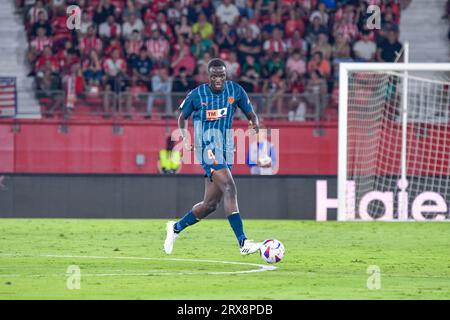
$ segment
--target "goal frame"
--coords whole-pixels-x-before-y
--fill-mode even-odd
[[[403,72],[404,76],[402,106],[402,153],[401,155],[402,161],[401,165],[402,175],[401,179],[406,179],[406,141],[407,115],[408,109],[406,96],[408,96],[408,71],[450,71],[450,63],[410,63],[406,61],[405,63],[339,63],[339,92],[338,137],[338,183],[337,187],[338,193],[338,208],[337,221],[347,221],[346,199],[347,183],[347,137],[348,91],[348,78],[349,72],[360,71],[394,71]]]

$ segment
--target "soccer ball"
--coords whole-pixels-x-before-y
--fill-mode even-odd
[[[285,251],[284,245],[279,241],[275,239],[268,239],[266,240],[265,240],[260,248],[260,254],[263,260],[268,263],[271,264],[277,263],[283,259]]]

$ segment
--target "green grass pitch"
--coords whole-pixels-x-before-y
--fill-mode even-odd
[[[165,255],[162,249],[165,232],[165,220],[85,220],[63,219],[1,219],[0,224],[0,299],[252,299],[450,299],[450,223],[410,223],[357,222],[351,223],[278,220],[244,220],[244,227],[250,239],[278,238],[286,247],[286,256],[272,271],[248,272],[243,271],[260,270],[259,264],[266,265],[258,255],[240,256],[235,238],[227,220],[205,220],[185,230],[177,240],[172,256]],[[74,265],[80,269],[80,288],[69,289],[73,277],[67,268]],[[379,270],[380,287],[369,289],[366,283],[373,284],[374,275],[368,273],[369,266],[377,266]]]

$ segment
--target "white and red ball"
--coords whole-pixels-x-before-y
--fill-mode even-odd
[[[265,240],[260,248],[260,254],[262,259],[266,262],[272,264],[277,263],[283,259],[285,251],[284,245],[279,241],[275,239],[268,239],[266,240]]]

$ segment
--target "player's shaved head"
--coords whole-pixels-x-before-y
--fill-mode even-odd
[[[224,85],[226,78],[226,65],[224,61],[220,59],[216,58],[210,60],[207,66],[208,73],[210,82],[210,86],[213,91],[222,91],[224,87]]]
[[[217,72],[225,72],[226,68],[226,65],[224,61],[218,58],[214,58],[209,61],[207,67],[208,73]]]

